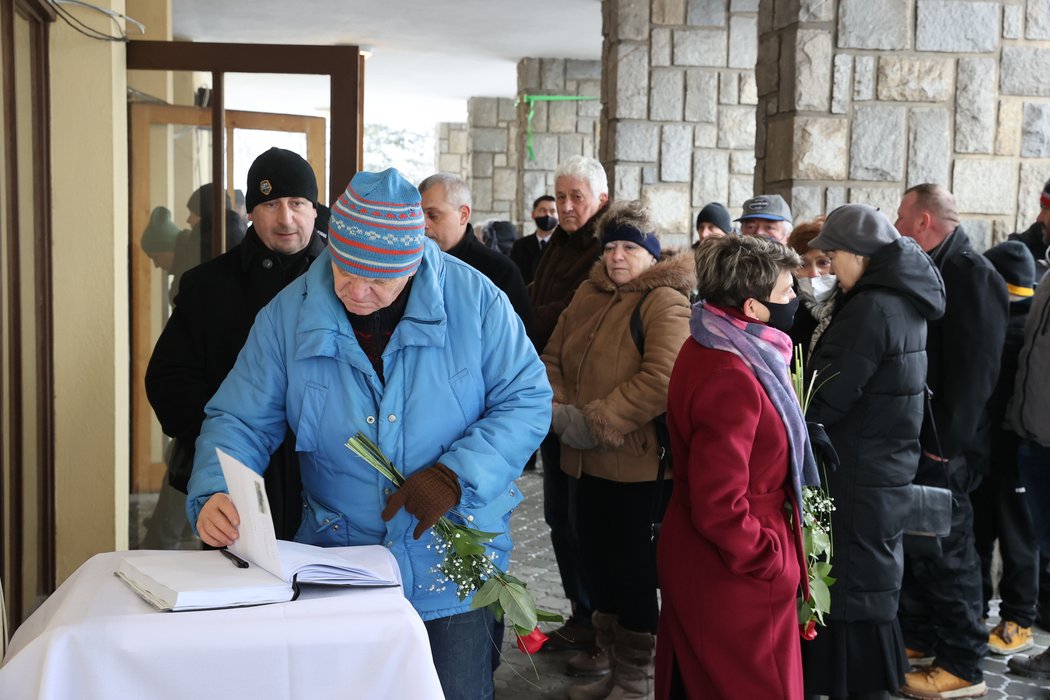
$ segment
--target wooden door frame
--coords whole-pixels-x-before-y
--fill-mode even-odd
[[[152,410],[146,397],[143,377],[154,347],[149,324],[137,307],[140,290],[150,288],[151,265],[149,259],[138,244],[137,236],[148,226],[152,209],[149,194],[151,158],[149,150],[151,127],[155,125],[181,125],[207,127],[211,125],[211,113],[207,108],[149,103],[129,103],[129,176],[131,187],[129,205],[130,323],[131,360],[130,377],[132,407],[131,452],[131,489],[132,493],[158,490],[167,465],[162,462],[152,462],[150,452],[150,442]],[[232,142],[233,129],[253,129],[307,133],[307,160],[322,182],[325,176],[325,117],[236,111],[224,111],[227,141]],[[214,188],[224,197],[224,188]],[[227,166],[232,171],[232,157]],[[219,211],[226,211],[224,202]]]
[[[11,503],[0,524],[0,576],[6,573],[4,586],[14,627],[56,586],[56,567],[53,332],[50,142],[49,24],[55,20],[55,10],[46,0],[0,0],[0,32],[2,36],[3,68],[0,77],[3,84],[2,113],[5,143],[4,178],[6,208],[3,224],[7,232],[7,269],[0,271],[6,282],[0,285],[0,322],[9,329],[10,357],[4,357],[0,346],[0,361],[10,368],[11,415],[6,414],[4,403],[0,399],[0,472],[9,475],[10,494],[5,491],[4,480],[0,474],[0,504]],[[37,487],[36,503],[26,503],[24,496],[27,467],[23,448],[24,422],[21,414],[23,358],[21,261],[24,254],[20,244],[20,191],[31,188],[34,224],[32,252],[35,282],[35,344],[39,353],[35,380],[37,464],[33,465]],[[16,13],[31,23],[30,55],[17,58],[30,61],[32,122],[36,127],[32,134],[20,135],[17,128],[16,61],[13,36]],[[37,534],[37,590],[26,591],[23,579],[25,560],[23,537],[26,518],[35,518]],[[34,166],[32,182],[19,181],[18,145],[20,138],[31,138]],[[0,398],[4,393],[3,379],[0,373]]]
[[[207,43],[183,41],[132,41],[127,45],[126,65],[129,70],[200,71],[212,73],[212,182],[225,182],[224,79],[226,73],[326,74],[330,80],[331,134],[329,193],[329,203],[335,202],[362,163],[363,143],[363,86],[364,60],[357,46],[264,45],[259,44]],[[223,190],[213,187],[213,231],[221,233],[212,239],[213,254],[218,255],[225,247]]]

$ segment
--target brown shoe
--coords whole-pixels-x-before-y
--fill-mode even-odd
[[[560,627],[546,634],[550,637],[544,646],[545,651],[585,651],[595,648],[595,632],[593,627],[584,623],[573,615]]]
[[[907,697],[923,700],[936,700],[956,698],[971,698],[985,696],[989,690],[983,681],[974,683],[959,677],[938,666],[932,666],[926,669],[905,673],[905,684],[900,688],[899,693]]]
[[[566,673],[569,677],[583,678],[595,678],[607,675],[610,671],[610,663],[607,651],[597,647],[592,649],[578,652],[567,662]]]
[[[1025,657],[1013,657],[1008,660],[1008,667],[1013,672],[1026,677],[1043,680],[1050,680],[1050,648],[1039,654]]]
[[[906,656],[909,663],[914,667],[923,667],[931,665],[935,657],[924,652],[910,648],[905,648]]]
[[[1020,627],[1016,622],[1004,620],[994,627],[989,635],[988,644],[989,651],[1002,655],[1007,655],[1027,650],[1034,646],[1031,629],[1027,627]]]

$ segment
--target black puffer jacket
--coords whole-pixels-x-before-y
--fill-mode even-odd
[[[810,361],[810,370],[816,370],[819,387],[806,418],[824,424],[841,460],[838,470],[827,475],[828,490],[837,506],[832,518],[834,550],[831,618],[841,622],[886,622],[895,618],[902,573],[901,530],[910,505],[909,485],[916,472],[920,453],[919,439],[923,415],[923,391],[927,370],[926,345],[928,320],[939,318],[945,311],[944,285],[931,260],[911,239],[902,238],[874,253],[862,278],[840,301],[840,306]]]

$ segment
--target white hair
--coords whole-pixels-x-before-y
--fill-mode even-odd
[[[597,197],[603,194],[608,195],[608,180],[604,168],[598,160],[589,157],[576,155],[570,158],[557,166],[554,175],[556,180],[562,177],[576,178],[588,182],[594,196]]]
[[[439,185],[444,188],[446,201],[457,209],[462,206],[472,207],[471,192],[465,181],[456,174],[445,172],[439,172],[426,178],[419,184],[418,189],[421,195],[427,190],[434,186]]]

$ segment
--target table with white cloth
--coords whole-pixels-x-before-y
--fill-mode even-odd
[[[97,700],[137,699],[182,700],[197,698],[275,700],[298,698],[309,700],[372,698],[443,698],[424,625],[399,588],[304,587],[296,601],[261,606],[186,612],[160,612],[153,608],[113,574],[128,552],[98,554],[78,569],[17,631],[0,670],[0,699]]]

